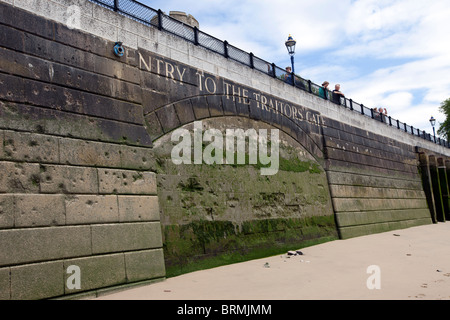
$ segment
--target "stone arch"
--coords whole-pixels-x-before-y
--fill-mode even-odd
[[[163,136],[180,127],[195,121],[212,118],[235,116],[243,117],[268,124],[278,129],[291,137],[310,153],[323,167],[324,165],[324,160],[322,136],[322,130],[323,120],[320,113],[302,107],[289,104],[285,101],[280,102],[276,101],[276,105],[281,105],[279,109],[274,106],[263,104],[255,99],[234,95],[216,94],[218,95],[201,95],[193,96],[164,105],[153,110],[144,115],[148,132],[152,140],[155,141]],[[290,118],[287,113],[288,107],[285,108],[286,113],[280,112],[280,108],[286,105],[290,108]],[[296,112],[293,111],[295,107]]]
[[[211,255],[232,251],[241,252],[290,244],[294,247],[300,247],[304,240],[332,238],[337,238],[337,233],[321,147],[321,127],[305,121],[293,122],[286,116],[273,112],[266,116],[256,100],[244,101],[242,97],[221,95],[191,97],[167,104],[145,115],[149,133],[153,142],[152,152],[158,164],[157,173],[159,204],[163,234],[166,269],[181,268],[189,261],[207,258]],[[171,133],[179,127],[187,128],[190,133],[195,121],[202,121],[205,128],[227,129],[270,128],[279,129],[281,143],[288,147],[280,147],[280,158],[286,165],[274,175],[262,176],[259,165],[228,165],[186,164],[176,165],[171,161],[170,152],[172,148]]]

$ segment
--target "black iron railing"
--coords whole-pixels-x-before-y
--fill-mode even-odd
[[[282,81],[286,81],[286,71],[272,63],[266,61],[231,45],[227,41],[223,41],[203,32],[196,27],[193,27],[164,14],[161,10],[156,10],[134,0],[89,0],[139,22],[180,37],[185,40],[212,51],[230,59],[257,70]],[[291,85],[324,99],[327,99],[353,111],[381,122],[405,132],[446,147],[450,147],[449,142],[400,121],[374,111],[374,110],[347,98],[342,97],[334,101],[332,92],[328,91],[324,94],[320,93],[320,86],[295,74],[295,81],[290,81]]]

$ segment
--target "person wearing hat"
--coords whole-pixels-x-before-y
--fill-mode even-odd
[[[329,82],[328,81],[324,81],[322,85],[322,87],[320,87],[319,92],[319,96],[323,98],[323,99],[327,99],[328,98],[328,94],[327,94]]]

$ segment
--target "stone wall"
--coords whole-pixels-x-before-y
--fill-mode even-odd
[[[159,206],[157,197],[156,176],[151,167],[150,152],[152,143],[143,125],[139,72],[135,66],[118,62],[111,50],[113,43],[69,28],[63,25],[0,2],[0,245],[0,299],[34,299],[56,297],[149,280],[165,278],[165,270],[162,247]],[[78,266],[81,273],[81,288],[77,289],[67,284],[71,275],[69,266]]]
[[[181,265],[191,258],[236,250],[246,250],[283,243],[300,245],[305,239],[335,237],[336,231],[343,238],[434,222],[447,221],[449,217],[447,168],[450,151],[443,147],[358,114],[174,36],[146,26],[85,0],[0,0],[0,245],[0,299],[33,299],[59,297],[82,292],[97,294],[114,287],[164,279],[166,266]],[[280,129],[282,142],[280,169],[276,176],[260,176],[258,166],[175,166],[169,157],[171,132],[179,127],[191,128],[193,121],[203,121],[205,128],[257,128]],[[81,289],[69,289],[70,266],[78,266],[81,271]],[[125,55],[116,57],[112,50],[116,41],[124,42]]]
[[[343,238],[432,223],[431,217],[418,168],[419,161],[415,148],[387,137],[350,126],[330,119],[326,119],[327,127],[323,128],[327,166],[327,172],[333,204],[340,235]]]

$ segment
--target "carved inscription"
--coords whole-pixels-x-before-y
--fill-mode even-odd
[[[165,81],[171,81],[176,84],[183,86],[187,82],[187,78],[191,79],[195,79],[194,85],[198,87],[200,95],[215,95],[219,94],[225,96],[227,100],[231,100],[240,104],[250,104],[250,98],[256,102],[256,106],[264,112],[277,114],[281,114],[295,121],[306,121],[314,125],[320,126],[325,124],[322,116],[318,113],[300,106],[289,103],[285,100],[278,99],[251,88],[236,84],[226,80],[207,74],[203,71],[195,69],[170,61],[166,59],[138,52],[139,58],[139,68],[155,74],[159,77],[165,78]],[[194,73],[193,77],[187,76],[190,72]]]

